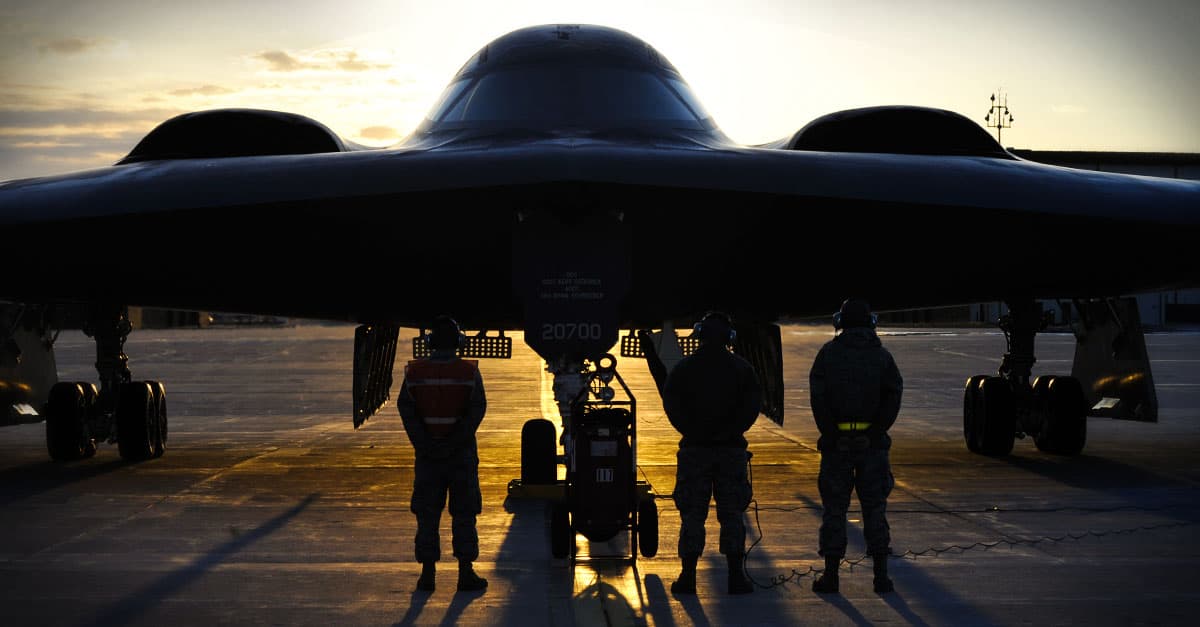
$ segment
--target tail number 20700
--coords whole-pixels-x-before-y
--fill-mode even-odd
[[[541,336],[543,340],[597,340],[602,338],[602,326],[598,323],[579,323],[543,323]]]

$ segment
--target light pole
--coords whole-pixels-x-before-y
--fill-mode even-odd
[[[992,103],[985,118],[988,128],[997,128],[997,140],[1003,148],[1001,137],[1001,133],[1004,128],[1010,128],[1014,120],[1007,106],[1007,95],[997,89],[997,92],[992,94],[990,98]],[[1000,94],[998,99],[997,94]]]

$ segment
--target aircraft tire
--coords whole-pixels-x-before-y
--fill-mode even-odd
[[[86,407],[90,410],[95,404],[98,398],[99,394],[95,384],[90,382],[76,382],[76,385],[80,386]]]
[[[979,417],[976,423],[979,429],[978,437],[979,453],[989,456],[1000,457],[1010,454],[1014,444],[1016,425],[1016,406],[1013,392],[1006,379],[999,377],[986,377],[979,385],[979,396],[977,406]]]
[[[572,545],[574,540],[574,534],[571,529],[569,510],[565,503],[551,503],[550,535],[551,547],[551,553],[554,558],[566,558],[569,554],[573,555]]]
[[[980,434],[981,430],[979,426],[980,413],[979,400],[979,385],[982,380],[986,379],[988,375],[975,375],[967,379],[964,390],[963,427],[964,439],[969,451],[976,453],[980,453]]]
[[[131,462],[145,461],[153,456],[153,444],[156,430],[156,410],[153,393],[150,386],[145,382],[129,382],[121,385],[116,415],[119,454],[125,460]]]
[[[90,418],[95,410],[95,407],[99,397],[99,393],[95,384],[90,382],[75,382],[83,392],[84,414],[85,426],[83,448],[83,458],[91,458],[97,453],[97,444],[94,438],[90,437],[90,429],[87,425]]]
[[[47,448],[52,459],[56,461],[72,461],[89,457],[95,453],[95,444],[88,436],[86,424],[87,409],[84,390],[77,383],[59,382],[52,387],[48,397],[45,422]]]
[[[1041,393],[1045,417],[1041,432],[1034,436],[1036,447],[1041,451],[1053,454],[1071,456],[1078,455],[1082,450],[1086,442],[1087,424],[1087,405],[1081,385],[1074,377],[1052,377]],[[1035,381],[1035,399],[1038,391]]]
[[[150,387],[153,395],[152,407],[154,411],[154,433],[152,443],[153,458],[159,458],[165,453],[168,427],[167,422],[167,411],[165,393],[165,387],[161,381],[146,381]]]
[[[544,485],[556,483],[557,477],[557,469],[555,436],[556,431],[551,421],[541,418],[528,420],[522,428],[521,441],[521,479],[523,484],[531,485],[538,484]]]
[[[639,503],[637,519],[637,536],[639,540],[638,550],[643,557],[652,558],[657,554],[659,542],[658,508],[655,500],[651,499]]]

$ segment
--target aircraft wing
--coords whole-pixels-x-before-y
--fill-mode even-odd
[[[11,182],[0,188],[0,221],[14,259],[26,260],[0,291],[8,299],[93,299],[106,295],[133,304],[256,312],[356,320],[386,318],[412,324],[442,306],[512,325],[521,317],[512,295],[514,239],[525,215],[542,215],[556,224],[554,239],[605,248],[585,225],[612,217],[632,249],[632,285],[621,318],[643,325],[720,303],[776,316],[824,313],[847,291],[876,294],[880,307],[916,307],[991,300],[1025,286],[1033,296],[1060,297],[1130,292],[1195,282],[1197,268],[1177,255],[1200,229],[1200,183],[1064,169],[1012,159],[972,157],[795,151],[645,142],[611,142],[576,138],[490,141],[363,152],[159,161],[119,165],[73,175]],[[73,283],[55,279],[100,260],[139,265],[139,278]],[[1027,250],[1031,272],[1019,275],[997,253],[1015,247]],[[913,285],[897,283],[896,263],[918,268]],[[437,295],[431,309],[413,305],[418,295]]]

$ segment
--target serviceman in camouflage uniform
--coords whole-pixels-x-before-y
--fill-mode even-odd
[[[724,313],[711,312],[694,327],[702,342],[696,352],[680,361],[667,377],[663,390],[664,408],[671,423],[682,435],[677,456],[677,476],[673,497],[681,518],[678,550],[682,563],[682,572],[670,587],[674,594],[696,594],[696,565],[705,545],[705,526],[711,498],[715,497],[720,531],[719,551],[726,556],[728,567],[728,593],[742,594],[754,591],[744,574],[745,530],[743,515],[753,495],[746,471],[749,455],[744,434],[754,423],[760,411],[761,395],[753,368],[746,360],[726,349],[734,338],[732,322]]]
[[[818,445],[821,455],[818,483],[824,509],[823,521],[819,533],[819,550],[825,561],[825,571],[813,584],[813,590],[820,593],[835,593],[839,591],[838,567],[845,554],[847,544],[846,519],[852,490],[857,490],[863,514],[864,533],[868,552],[874,560],[874,590],[878,593],[892,592],[894,586],[887,573],[887,562],[890,551],[890,533],[885,514],[887,498],[894,486],[889,460],[890,438],[886,431],[894,424],[901,404],[902,378],[892,356],[882,345],[874,329],[876,319],[864,301],[849,298],[834,317],[834,327],[842,331],[818,352],[810,373],[811,406],[820,434]]]
[[[409,361],[397,402],[405,430],[415,451],[414,478],[411,508],[417,519],[415,545],[416,559],[424,566],[417,584],[418,590],[433,591],[435,586],[435,564],[440,558],[439,523],[449,492],[449,511],[452,518],[452,547],[459,566],[457,586],[458,591],[486,590],[487,580],[474,573],[472,564],[479,554],[476,518],[481,511],[481,495],[478,474],[478,455],[475,433],[486,411],[486,402],[482,379],[476,361],[458,359],[456,352],[465,339],[456,322],[448,316],[439,316],[432,324],[428,337],[431,358]]]

